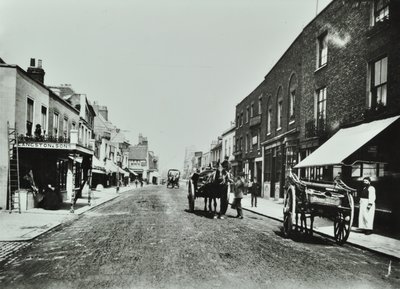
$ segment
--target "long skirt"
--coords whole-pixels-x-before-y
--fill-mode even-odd
[[[360,202],[360,206],[359,211],[360,209],[359,216],[359,229],[372,230],[373,230],[373,226],[375,211],[375,205],[374,203],[370,209],[368,209],[367,205],[368,207],[369,200],[361,197]]]

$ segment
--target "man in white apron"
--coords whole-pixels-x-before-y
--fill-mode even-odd
[[[374,216],[375,212],[375,203],[376,197],[375,188],[371,184],[371,179],[368,177],[363,178],[364,186],[361,192],[360,197],[359,220],[359,229],[364,231],[366,235],[367,234],[371,234],[373,229]]]

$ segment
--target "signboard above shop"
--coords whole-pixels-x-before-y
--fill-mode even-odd
[[[56,143],[38,142],[29,142],[25,143],[20,143],[19,142],[18,147],[23,148],[37,148],[56,149],[65,149],[63,150],[75,149],[75,144],[67,143]]]
[[[81,146],[74,143],[65,143],[45,142],[19,142],[18,145],[19,148],[40,149],[62,150],[72,151],[76,151],[88,154],[93,155],[93,151],[87,148]]]

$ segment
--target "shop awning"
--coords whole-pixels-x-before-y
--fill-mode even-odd
[[[399,116],[389,118],[375,121],[348,128],[341,129],[321,146],[311,154],[294,167],[295,168],[321,166],[343,164],[344,160],[393,123],[400,118]]]
[[[92,168],[95,169],[95,168],[100,169],[105,169],[105,167],[104,162],[100,161],[97,157],[93,156],[92,159]]]
[[[99,174],[106,174],[106,172],[102,170],[96,169],[92,169],[92,174],[96,173]]]
[[[125,169],[128,171],[130,171],[128,172],[134,175],[134,176],[138,176],[138,174],[131,169],[127,168]]]
[[[107,160],[105,166],[107,172],[117,173],[115,172],[117,172],[119,167],[110,160]]]
[[[122,169],[123,168],[118,167],[118,173],[119,173],[127,177],[129,177],[129,173]]]

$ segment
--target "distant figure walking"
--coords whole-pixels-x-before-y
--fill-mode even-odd
[[[136,178],[135,183],[137,189],[138,186],[138,180]]]
[[[257,198],[260,190],[260,186],[258,182],[257,181],[256,177],[254,177],[252,184],[250,188],[251,198],[251,207],[257,207]]]

